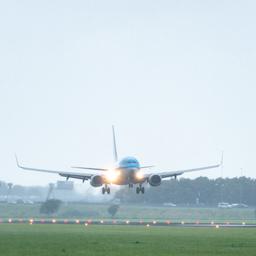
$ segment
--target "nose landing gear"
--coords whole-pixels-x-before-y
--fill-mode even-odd
[[[144,194],[145,190],[144,186],[143,188],[141,184],[140,183],[139,187],[136,188],[136,192],[138,195],[141,191],[142,194]]]

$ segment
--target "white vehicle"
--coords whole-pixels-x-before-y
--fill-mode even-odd
[[[170,207],[176,207],[177,205],[173,203],[163,203],[163,206]]]
[[[218,202],[218,208],[232,208],[232,206],[228,203],[224,202],[220,202],[219,204]]]

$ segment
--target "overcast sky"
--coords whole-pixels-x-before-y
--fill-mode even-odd
[[[256,150],[256,120],[255,116],[256,102],[256,63],[256,30],[255,1],[151,1],[147,0],[113,1],[45,1],[7,1],[1,0],[0,5],[0,113],[1,120],[0,133],[0,180],[29,185],[46,184],[62,178],[54,175],[28,172],[17,170],[13,154],[17,153],[21,162],[29,166],[61,170],[68,170],[71,165],[80,165],[102,167],[112,163],[112,148],[111,125],[116,127],[119,156],[132,155],[137,156],[141,164],[156,164],[156,170],[172,170],[197,167],[218,163],[220,159],[221,151],[224,150],[224,163],[223,176],[233,177],[243,175],[256,178],[255,154]],[[207,176],[211,178],[220,177],[221,169],[216,169],[183,175],[183,177]]]

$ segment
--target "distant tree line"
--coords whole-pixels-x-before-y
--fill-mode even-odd
[[[246,204],[250,206],[256,206],[256,180],[254,179],[244,177],[236,178],[227,178],[209,179],[205,177],[200,177],[192,180],[183,178],[175,180],[176,179],[166,180],[158,187],[146,187],[146,191],[144,195],[140,194],[138,196],[135,192],[128,188],[122,188],[116,193],[115,197],[121,200],[121,202],[134,203],[146,203],[155,204],[172,203],[182,205],[198,205],[215,206],[220,202],[237,203]]]
[[[146,186],[146,190],[144,195],[141,194],[137,195],[134,188],[129,189],[128,186],[121,187],[115,194],[115,198],[120,199],[121,202],[134,203],[144,203],[155,204],[172,203],[182,205],[197,205],[216,206],[219,202],[238,203],[246,204],[250,206],[256,206],[256,179],[246,178],[247,177],[233,178],[227,178],[209,179],[205,177],[201,177],[192,180],[183,178],[167,180],[163,181],[159,187],[154,187]],[[36,186],[32,187],[28,187],[7,183],[2,181],[0,184],[0,198],[8,195],[29,196],[37,196],[45,200],[45,198],[48,188]]]

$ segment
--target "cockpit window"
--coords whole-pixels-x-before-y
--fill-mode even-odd
[[[139,163],[137,159],[130,157],[129,158],[125,158],[119,163],[122,165],[128,165],[126,164],[133,165],[139,165]]]

